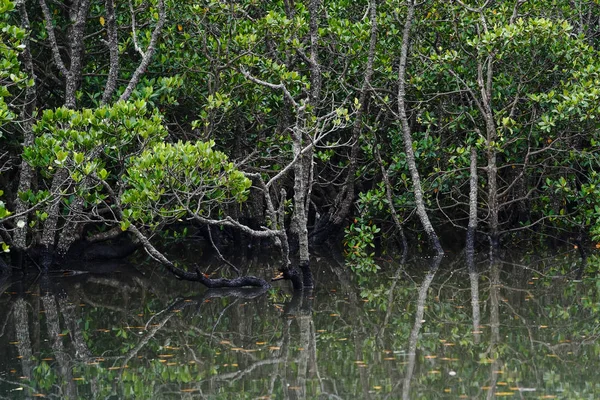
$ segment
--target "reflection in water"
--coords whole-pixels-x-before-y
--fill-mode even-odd
[[[154,271],[145,275],[121,265],[119,273],[7,282],[2,286],[0,343],[4,356],[0,362],[0,396],[4,398],[31,398],[39,396],[62,398],[191,398],[332,399],[493,398],[511,396],[522,398],[599,398],[600,388],[594,379],[600,363],[597,327],[600,298],[595,279],[574,282],[545,277],[554,264],[526,259],[520,263],[486,262],[478,264],[467,258],[464,268],[453,268],[451,263],[436,258],[425,273],[420,263],[408,263],[381,271],[365,287],[357,288],[346,266],[323,260],[315,265],[316,291],[291,295],[286,286],[269,290],[203,290],[191,283],[177,282]]]
[[[406,400],[409,399],[410,389],[415,366],[417,348],[417,344],[422,325],[425,322],[424,317],[425,305],[429,289],[441,262],[443,257],[439,256],[433,260],[429,270],[422,283],[418,291],[418,295],[416,311],[414,324],[409,336],[408,353],[408,362],[403,383],[402,398]]]
[[[481,329],[480,325],[481,321],[480,314],[479,285],[479,275],[475,265],[473,253],[467,253],[466,257],[471,291],[471,299],[473,335],[473,340],[474,344],[479,344],[481,339]]]

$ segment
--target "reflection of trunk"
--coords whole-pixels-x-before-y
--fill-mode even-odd
[[[299,330],[298,339],[296,349],[298,351],[297,366],[294,376],[289,378],[292,383],[288,395],[293,399],[307,399],[306,384],[307,376],[309,372],[311,355],[313,354],[313,348],[316,344],[314,336],[314,329],[312,317],[312,293],[307,291],[301,294],[297,292],[290,303],[286,305],[286,309],[285,316],[292,317],[297,322]],[[289,368],[286,368],[286,374],[294,373],[294,369],[289,367],[289,359],[286,358],[286,364]],[[286,355],[289,356],[289,346]]]
[[[71,339],[76,351],[76,355],[82,360],[86,361],[90,359],[92,355],[84,339],[79,321],[80,319],[75,313],[75,304],[68,301],[68,298],[60,296],[58,300],[65,324],[69,332]]]
[[[426,300],[429,288],[437,270],[442,260],[442,256],[439,256],[435,258],[434,257],[430,270],[424,279],[422,284],[419,290],[419,294],[417,302],[417,309],[415,317],[415,321],[409,337],[408,352],[408,362],[403,383],[403,388],[402,399],[406,400],[410,398],[410,389],[411,381],[415,366],[417,344],[420,331],[422,326]]]
[[[63,345],[60,326],[58,311],[54,295],[43,289],[42,301],[44,308],[47,327],[47,335],[50,342],[55,357],[58,364],[58,372],[64,383],[65,396],[69,398],[76,398],[76,388],[73,380],[72,371],[69,362],[69,357],[66,352]],[[48,279],[47,277],[42,279]]]
[[[407,251],[405,250],[403,253],[402,261],[395,274],[392,279],[392,283],[388,291],[388,298],[385,317],[381,329],[378,334],[378,338],[382,341],[392,313],[394,304],[394,291],[397,284],[400,279],[400,275],[404,270],[404,265],[406,258]],[[379,343],[382,347],[384,346],[383,342]]]
[[[17,346],[19,355],[21,362],[23,375],[30,379],[32,378],[32,350],[29,329],[29,322],[27,309],[28,305],[22,297],[20,297],[15,301],[13,313],[16,335]]]
[[[412,137],[406,109],[406,96],[405,87],[406,73],[410,36],[410,32],[414,17],[415,5],[413,0],[407,1],[407,14],[404,26],[398,76],[398,114],[400,118],[407,165],[412,179],[416,210],[418,216],[431,244],[438,255],[444,253],[436,233],[429,219],[425,206],[420,178],[415,159]]]
[[[499,291],[500,283],[499,268],[500,266],[498,262],[492,261],[490,268],[491,277],[490,284],[490,325],[491,331],[489,353],[492,360],[490,367],[490,380],[488,385],[490,388],[487,394],[487,399],[491,399],[495,398],[494,392],[498,378],[498,371],[500,368],[500,362],[497,358],[498,355],[496,349],[500,340],[499,298]]]
[[[471,298],[473,326],[473,339],[475,344],[479,343],[481,338],[480,323],[479,289],[478,282],[479,277],[474,261],[474,256],[472,252],[467,252],[467,264],[469,272],[470,283],[471,291]]]

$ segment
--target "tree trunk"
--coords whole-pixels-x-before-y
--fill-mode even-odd
[[[417,214],[432,246],[438,255],[442,255],[444,253],[438,237],[430,221],[427,213],[425,207],[419,173],[416,164],[413,148],[412,136],[406,111],[406,99],[405,84],[408,52],[412,22],[413,24],[415,6],[413,0],[407,0],[407,14],[403,31],[398,77],[398,113],[401,121],[402,131],[407,163],[410,173],[413,185],[413,189]]]
[[[470,158],[470,183],[469,206],[469,217],[466,241],[466,246],[467,256],[473,256],[474,250],[474,246],[475,232],[477,228],[477,200],[478,192],[477,159],[477,155],[475,147],[471,147]]]
[[[489,219],[488,224],[490,245],[491,249],[496,250],[499,245],[499,205],[497,175],[497,154],[496,147],[497,134],[491,101],[491,82],[493,74],[493,55],[487,56],[487,66],[484,79],[484,66],[482,62],[478,62],[478,84],[481,95],[481,102],[484,114],[486,129],[487,165],[488,191],[488,203]]]
[[[400,233],[400,237],[402,245],[402,259],[404,260],[407,255],[408,245],[405,233],[404,232],[403,226],[398,216],[395,206],[394,206],[392,194],[393,194],[393,190],[390,182],[388,173],[383,164],[379,151],[379,150],[376,146],[374,153],[376,160],[379,164],[382,175],[382,179],[385,185],[386,191],[386,197],[392,218],[396,227]]]
[[[22,122],[23,136],[23,148],[32,145],[34,140],[34,135],[32,131],[33,121],[33,114],[36,107],[36,90],[35,81],[36,77],[34,72],[29,38],[27,35],[22,43],[25,46],[22,53],[23,64],[28,74],[34,82],[32,86],[27,86],[25,94],[25,103],[21,112],[20,118]],[[19,179],[18,191],[15,201],[16,206],[15,211],[17,215],[22,215],[16,220],[15,229],[13,235],[13,245],[16,250],[23,250],[27,248],[28,215],[25,213],[27,206],[20,198],[18,194],[29,190],[34,177],[34,170],[26,161],[22,160],[21,165]],[[27,31],[30,29],[30,23],[24,1],[17,3],[21,21],[21,27]]]
[[[119,70],[119,58],[118,37],[115,12],[115,0],[105,0],[106,15],[107,45],[109,52],[109,71],[105,88],[102,97],[102,104],[107,104],[116,89]]]
[[[369,50],[363,82],[358,102],[360,107],[357,111],[354,122],[352,132],[352,144],[346,178],[341,190],[337,195],[333,205],[321,219],[317,221],[316,227],[311,236],[312,243],[323,243],[332,233],[336,233],[343,225],[350,212],[352,206],[354,202],[355,190],[355,177],[358,163],[358,159],[360,148],[360,134],[362,130],[363,123],[362,119],[367,107],[368,97],[368,92],[371,86],[371,78],[373,74],[373,66],[375,55],[377,40],[377,1],[371,0],[369,5],[371,29]]]
[[[79,2],[75,2],[71,5],[70,16],[72,25],[69,30],[70,48],[70,64],[68,74],[66,75],[65,96],[65,106],[72,109],[76,108],[76,93],[80,86],[82,77],[83,67],[84,41],[84,35],[87,19],[87,17],[91,2],[90,0],[80,0]]]
[[[53,178],[50,194],[53,198],[46,209],[48,216],[44,222],[41,241],[42,251],[43,253],[41,262],[43,270],[47,271],[53,260],[53,256],[59,217],[61,201],[60,193],[69,175],[67,169],[61,168],[56,173]]]

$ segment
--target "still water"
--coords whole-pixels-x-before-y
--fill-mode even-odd
[[[193,283],[178,281],[151,263],[142,261],[107,266],[114,271],[103,274],[56,275],[46,279],[5,280],[0,287],[0,397],[14,399],[39,397],[76,399],[145,398],[234,399],[444,399],[469,398],[600,399],[600,315],[600,281],[587,272],[580,281],[569,274],[581,261],[571,252],[546,258],[531,255],[506,257],[505,261],[491,262],[483,256],[470,269],[461,256],[447,257],[438,264],[433,260],[415,258],[404,265],[391,261],[359,286],[354,275],[338,261],[315,257],[316,290],[305,295],[293,295],[285,281],[267,291],[209,291]],[[274,263],[254,260],[249,265],[255,274],[268,277],[274,274]]]

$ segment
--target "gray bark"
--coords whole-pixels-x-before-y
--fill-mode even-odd
[[[127,87],[121,96],[119,100],[128,100],[139,81],[145,72],[156,50],[156,46],[166,20],[166,13],[164,0],[159,0],[158,4],[159,18],[152,33],[150,42],[145,52],[142,52],[142,59],[136,70],[134,72],[129,82]],[[137,44],[135,29],[135,20],[133,23],[133,34]]]
[[[39,0],[44,17],[45,25],[53,56],[56,66],[65,78],[65,96],[64,103],[67,108],[76,108],[76,92],[79,88],[81,82],[83,62],[84,42],[84,33],[91,0],[86,0],[75,1],[70,5],[69,14],[71,25],[69,31],[69,39],[70,43],[69,50],[70,64],[68,70],[62,58],[56,37],[54,31],[52,15],[45,0]]]
[[[53,56],[58,68],[65,77],[65,91],[64,106],[72,109],[76,108],[76,93],[79,88],[81,81],[83,66],[84,42],[84,33],[91,0],[85,0],[72,3],[69,10],[69,14],[72,24],[69,30],[70,52],[70,64],[68,70],[62,59],[54,33],[52,16],[45,0],[39,0],[42,10]],[[60,211],[60,192],[63,186],[69,179],[68,171],[61,168],[53,177],[51,189],[51,196],[55,196],[46,210],[48,217],[44,223],[41,244],[44,249],[50,254],[54,249]],[[47,269],[51,260],[47,259],[43,261],[43,268]]]
[[[29,330],[28,305],[22,297],[19,297],[15,302],[13,313],[17,344],[19,356],[21,357],[22,375],[29,379],[33,378],[32,374],[33,366],[33,355]]]
[[[26,36],[22,43],[25,46],[22,53],[23,66],[34,83],[33,86],[27,86],[25,94],[25,103],[21,112],[20,118],[22,122],[23,138],[23,148],[33,144],[34,136],[32,131],[33,121],[33,115],[36,105],[36,98],[35,75],[30,48],[29,36]],[[15,211],[17,215],[22,215],[16,220],[15,229],[13,235],[13,246],[18,250],[24,250],[27,246],[28,218],[27,211],[27,205],[17,196],[15,200]],[[31,188],[31,184],[34,176],[34,170],[26,161],[22,160],[21,165],[19,178],[18,193],[26,192]],[[26,30],[30,30],[30,23],[24,1],[19,1],[17,5],[21,21],[21,27]]]
[[[68,171],[63,168],[58,170],[53,178],[52,185],[50,189],[50,194],[53,198],[46,209],[48,216],[44,222],[43,227],[41,242],[42,247],[47,251],[52,251],[54,247],[58,223],[61,198],[60,193],[65,183],[69,177]],[[44,265],[45,270],[49,265]]]
[[[407,14],[404,26],[398,75],[398,113],[400,117],[402,128],[402,134],[405,150],[407,163],[411,177],[417,214],[434,250],[439,255],[444,253],[438,237],[429,219],[425,206],[420,178],[415,159],[413,148],[412,136],[406,111],[406,94],[405,87],[408,52],[412,25],[414,17],[415,5],[413,0],[407,0]]]
[[[308,221],[307,215],[310,189],[312,184],[311,179],[311,172],[314,152],[312,147],[304,150],[304,136],[309,135],[310,115],[317,106],[320,98],[322,77],[318,57],[318,33],[320,0],[311,0],[308,7],[310,16],[309,31],[311,46],[309,58],[311,84],[308,103],[300,107],[297,111],[297,122],[292,131],[292,149],[294,157],[299,159],[294,165],[294,207],[292,229],[298,240],[300,265],[308,266],[310,257],[307,225]]]
[[[109,71],[105,88],[101,99],[102,104],[107,104],[116,89],[119,70],[119,59],[118,38],[115,11],[115,0],[106,0],[105,4],[106,14],[107,45],[109,52]]]
[[[493,56],[487,56],[487,67],[484,74],[484,66],[480,61],[478,64],[478,79],[477,79],[481,97],[481,102],[484,112],[484,116],[486,128],[487,166],[488,192],[488,201],[489,219],[488,223],[490,243],[491,248],[496,249],[498,246],[499,222],[499,205],[497,175],[497,152],[495,147],[497,138],[497,134],[491,102],[491,80],[493,76]]]
[[[76,108],[76,93],[80,86],[81,82],[83,67],[84,41],[84,35],[87,18],[91,2],[90,0],[80,0],[82,1],[73,3],[70,14],[72,26],[70,30],[70,63],[68,75],[66,76],[65,97],[65,106],[69,108]]]
[[[474,251],[474,244],[475,232],[477,228],[477,206],[478,188],[477,183],[478,179],[477,174],[477,157],[476,148],[472,146],[470,154],[470,182],[469,205],[469,219],[467,231],[466,249],[468,257],[473,255]]]

